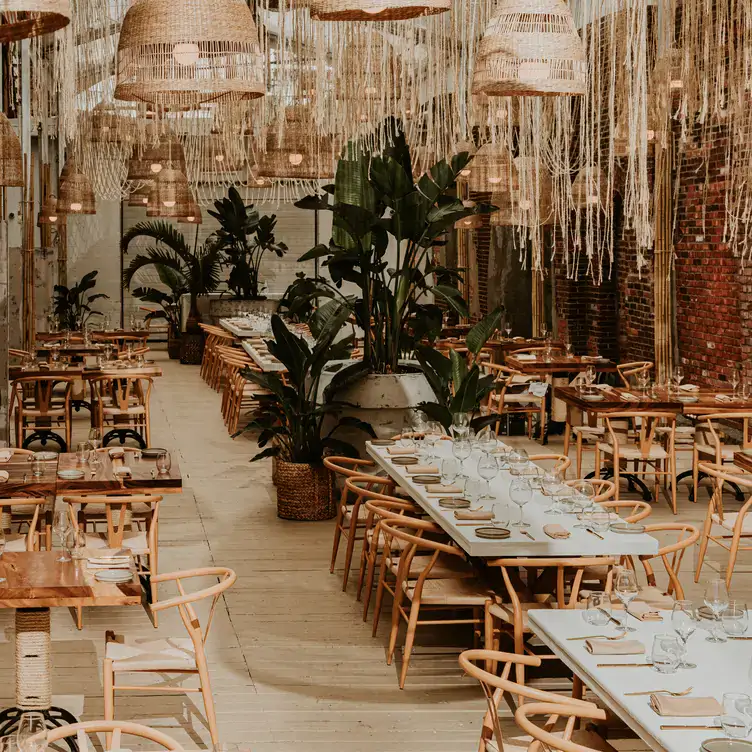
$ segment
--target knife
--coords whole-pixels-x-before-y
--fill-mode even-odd
[[[661,725],[660,728],[662,730],[702,730],[709,729],[720,730],[723,726],[709,725]]]
[[[614,623],[615,624],[620,627],[622,627],[622,623],[602,608],[597,609],[605,615],[606,615],[610,622]]]

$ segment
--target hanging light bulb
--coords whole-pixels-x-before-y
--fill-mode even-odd
[[[178,64],[184,66],[188,67],[197,65],[200,57],[200,49],[198,45],[194,43],[179,43],[174,46],[173,51],[173,57]]]
[[[303,155],[299,153],[294,153],[289,155],[288,159],[291,165],[296,166],[301,164],[303,160]]]

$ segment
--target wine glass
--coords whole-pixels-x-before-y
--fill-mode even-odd
[[[541,493],[550,499],[551,503],[544,511],[545,514],[554,515],[560,515],[562,512],[558,504],[558,494],[562,486],[559,474],[550,470],[544,473],[541,482]]]
[[[47,748],[46,731],[46,722],[43,714],[39,712],[24,712],[21,716],[16,734],[16,741],[18,750],[22,752],[40,752]],[[44,734],[32,744],[30,740],[40,734]]]
[[[596,379],[597,374],[594,365],[588,365],[585,371],[585,381],[588,387],[592,387],[592,386]]]
[[[430,452],[430,456],[433,460],[439,456],[436,450],[437,443],[442,440],[443,432],[443,426],[437,421],[429,421],[426,428],[425,439]]]
[[[495,450],[497,446],[497,438],[495,432],[488,427],[484,429],[478,434],[476,443],[480,450],[488,455]]]
[[[624,618],[621,627],[623,631],[633,632],[638,630],[627,625],[629,604],[636,598],[639,592],[636,577],[633,570],[626,568],[621,568],[616,575],[614,586],[614,591],[617,597],[624,606]]]
[[[568,343],[565,343],[566,356],[568,359],[572,357],[573,347],[572,343],[570,342],[566,342]]]
[[[532,489],[528,481],[523,478],[516,478],[510,486],[509,493],[511,501],[519,507],[520,513],[519,521],[515,523],[511,523],[512,526],[523,528],[530,527],[529,523],[525,522],[523,516],[523,507],[532,499]]]
[[[647,394],[648,387],[649,383],[650,375],[647,369],[643,369],[637,373],[637,378],[638,386],[643,394]]]
[[[468,413],[464,412],[457,412],[453,413],[452,420],[452,425],[457,428],[468,428],[470,421],[470,417]]]
[[[585,480],[575,482],[571,486],[573,491],[573,495],[570,500],[574,507],[580,507],[580,511],[584,519],[586,512],[594,506],[595,489],[593,485]],[[577,523],[572,527],[579,528],[585,528],[589,526],[583,522]]]
[[[695,608],[692,602],[688,600],[679,600],[674,603],[671,620],[673,629],[680,638],[683,648],[682,661],[679,667],[689,669],[696,668],[696,664],[691,664],[686,661],[688,640],[697,629],[699,617]]]
[[[457,438],[452,443],[452,452],[455,458],[459,459],[459,476],[463,478],[468,478],[467,474],[464,469],[464,461],[472,455],[472,446],[469,440],[462,438]]]
[[[160,475],[164,475],[169,474],[171,467],[171,458],[170,453],[165,451],[158,454],[156,461],[156,467]]]
[[[95,450],[101,447],[102,443],[102,431],[98,428],[94,427],[89,430],[88,439],[89,443]]]
[[[414,445],[414,438],[412,426],[410,421],[404,421],[399,440],[399,445],[406,448],[412,448]]]
[[[63,550],[61,556],[57,558],[57,562],[70,562],[71,558],[66,548],[67,542],[67,535],[70,525],[70,521],[67,508],[66,509],[56,510],[54,515],[53,528],[59,538]]]
[[[733,369],[731,373],[730,380],[731,386],[732,384],[733,396],[735,397],[737,396],[738,388],[740,381],[740,375],[738,369]]]
[[[452,485],[455,481],[460,470],[459,464],[457,460],[453,458],[445,458],[441,464],[441,480],[443,485]]]
[[[680,390],[681,383],[684,377],[684,368],[680,365],[676,365],[673,370],[673,379],[675,383],[677,394]]]
[[[505,330],[506,338],[509,339],[511,338],[512,328],[511,323],[507,321],[505,325]]]
[[[477,470],[480,477],[485,480],[485,494],[480,498],[491,500],[495,498],[491,493],[490,484],[490,480],[497,476],[498,470],[498,464],[496,458],[490,454],[482,454],[478,462]]]
[[[527,466],[529,461],[527,451],[521,448],[513,449],[509,454],[507,459],[510,472],[513,476],[521,476]]]
[[[724,580],[720,579],[714,579],[707,586],[704,597],[704,603],[712,611],[715,623],[711,629],[709,635],[706,640],[710,642],[725,642],[726,638],[717,627],[720,620],[720,615],[725,611],[729,604],[729,594]]]

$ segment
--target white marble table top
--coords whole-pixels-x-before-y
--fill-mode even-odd
[[[248,341],[244,341],[240,343],[244,350],[264,372],[277,372],[286,371],[285,366],[268,352],[262,352],[255,347]]]

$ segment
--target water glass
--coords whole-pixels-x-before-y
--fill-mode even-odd
[[[699,624],[699,616],[693,603],[688,600],[679,600],[674,603],[671,620],[673,629],[679,637],[683,647],[681,668],[696,668],[695,664],[688,663],[686,659],[687,655],[687,648],[688,640],[696,630]]]
[[[715,579],[710,582],[706,589],[704,599],[705,605],[712,611],[715,622],[711,628],[710,633],[706,640],[710,642],[725,642],[727,638],[718,627],[720,626],[720,615],[725,611],[729,604],[729,594],[724,580],[720,579]]]
[[[682,653],[682,648],[678,637],[674,635],[664,634],[659,634],[654,637],[652,652],[652,663],[655,670],[660,673],[668,674],[672,674],[676,672],[680,663],[680,657]]]
[[[463,466],[464,461],[470,457],[472,453],[472,447],[469,440],[462,438],[457,438],[452,443],[452,451],[454,456],[459,462],[459,475],[464,478],[468,477]]]
[[[169,452],[161,452],[156,459],[156,467],[160,475],[164,475],[169,474],[171,467],[171,457]]]
[[[504,527],[509,524],[511,515],[509,505],[503,502],[497,502],[492,505],[493,519],[491,524],[495,527]]]
[[[37,478],[44,476],[44,462],[36,457],[33,456],[31,466],[32,475]]]
[[[527,452],[523,449],[519,448],[520,449],[513,449],[508,456],[508,462],[510,473],[514,476],[518,476],[522,475],[527,466],[529,461]]]
[[[523,507],[532,499],[532,489],[528,481],[523,478],[516,478],[510,486],[509,493],[511,501],[519,507],[520,515],[518,521],[510,524],[513,526],[523,528],[530,527],[529,523],[525,522],[523,516]]]
[[[91,449],[91,445],[87,442],[78,442],[76,453],[78,464],[88,463],[89,455]]]
[[[741,693],[724,693],[722,701],[723,709],[723,714],[720,719],[724,731],[729,738],[745,738],[749,733],[752,728],[752,699],[749,695]]]
[[[637,630],[627,624],[629,604],[636,598],[639,592],[635,574],[631,569],[622,567],[617,571],[614,583],[614,593],[624,606],[624,618],[621,626],[622,630],[632,632]]]
[[[602,591],[592,591],[588,597],[587,607],[582,616],[586,622],[594,626],[606,626],[610,621],[612,610],[610,598],[608,594]]]
[[[465,485],[464,493],[468,500],[474,505],[478,503],[482,496],[485,489],[484,481],[476,478],[467,478]]]
[[[452,485],[455,481],[460,470],[459,463],[455,458],[445,458],[441,464],[441,480],[444,485]]]
[[[402,430],[400,434],[399,443],[400,446],[408,448],[412,448],[414,445],[414,436],[411,424],[407,421],[403,426]]]
[[[727,608],[721,614],[721,621],[724,632],[729,636],[739,637],[745,634],[748,626],[748,613],[746,604],[738,601],[730,600]]]
[[[609,529],[610,521],[610,515],[609,511],[602,508],[597,505],[593,505],[585,510],[584,515],[584,522],[587,527],[594,532],[601,533],[605,532]]]
[[[81,560],[86,558],[87,541],[85,532],[82,529],[70,527],[67,533],[66,547],[70,554],[72,560]]]

